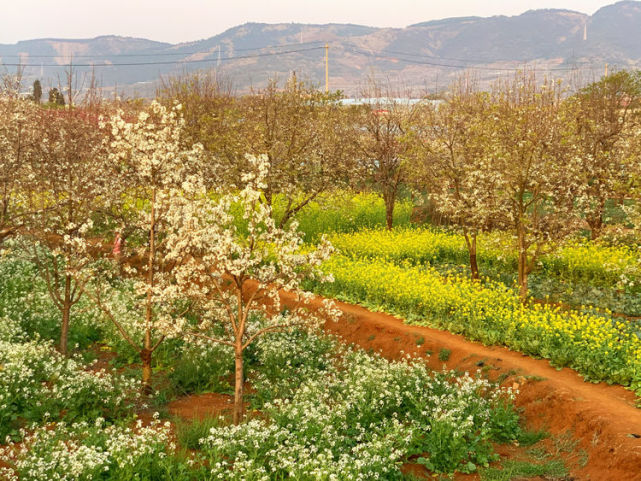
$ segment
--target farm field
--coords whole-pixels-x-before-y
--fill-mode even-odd
[[[4,481],[173,480],[286,481],[452,480],[499,481],[641,480],[641,214],[640,171],[636,171],[641,122],[641,73],[620,72],[572,93],[523,73],[485,93],[455,83],[442,100],[404,104],[343,106],[340,92],[323,92],[295,78],[246,96],[227,95],[213,80],[197,76],[169,80],[153,102],[109,101],[66,106],[0,94],[0,362],[0,479]],[[608,141],[592,142],[603,129]]]
[[[157,353],[154,380],[159,387],[152,398],[142,398],[136,374],[136,355],[90,301],[80,308],[71,338],[76,354],[68,361],[58,356],[53,344],[58,335],[57,314],[35,265],[24,260],[17,245],[10,249],[0,264],[3,280],[0,316],[3,320],[3,436],[11,440],[1,453],[6,479],[42,479],[64,470],[81,480],[105,471],[114,479],[124,479],[136,472],[149,472],[156,479],[227,479],[230,459],[245,471],[236,479],[250,479],[266,468],[300,479],[319,479],[317,473],[348,473],[347,466],[363,462],[372,469],[354,471],[353,476],[378,472],[386,479],[410,479],[428,472],[480,472],[480,479],[512,479],[504,473],[513,469],[514,477],[532,475],[564,480],[569,472],[600,473],[605,468],[594,460],[600,455],[574,436],[575,425],[549,416],[548,408],[532,409],[531,390],[541,395],[541,384],[558,376],[552,367],[511,364],[504,353],[460,340],[441,339],[438,331],[411,329],[422,324],[458,333],[487,345],[504,345],[536,357],[548,357],[556,367],[571,366],[588,378],[633,386],[635,370],[628,361],[639,359],[635,336],[628,337],[631,347],[613,343],[610,330],[635,332],[623,320],[596,313],[574,313],[538,304],[526,308],[519,303],[516,291],[496,281],[471,282],[459,272],[448,278],[433,267],[440,244],[424,240],[449,235],[405,227],[398,231],[370,230],[331,235],[338,252],[323,265],[334,275],[334,283],[311,286],[324,294],[403,316],[407,327],[390,317],[394,329],[374,327],[378,315],[344,306],[344,320],[325,323],[330,336],[306,331],[276,334],[261,341],[251,354],[247,376],[251,393],[246,400],[249,419],[241,432],[229,425],[233,364],[223,349],[203,343],[173,341]],[[325,462],[304,464],[310,471],[295,471],[296,461],[319,448],[317,435],[329,425],[334,426]],[[639,417],[632,392],[622,404],[620,394],[590,390],[586,384],[586,396],[605,394]],[[461,412],[440,427],[433,424],[435,413],[453,410]],[[382,406],[364,413],[352,411],[380,397]],[[352,450],[355,436],[363,444],[350,458],[338,455]],[[408,423],[416,428],[422,445],[412,441]],[[126,285],[113,292],[126,305]],[[462,433],[459,447],[450,444],[453,431]],[[408,353],[414,359],[426,359],[429,367],[403,358]],[[444,460],[442,465],[429,464],[427,454]],[[296,439],[298,444],[282,449],[283,439]],[[356,434],[367,421],[377,429]],[[422,237],[421,248],[407,249],[417,237]],[[201,468],[220,461],[220,472]],[[365,225],[369,228],[383,221],[372,216]],[[328,223],[341,226],[341,211]],[[349,348],[338,340],[342,338],[361,347]],[[619,368],[610,371],[600,368],[606,362]],[[385,285],[397,285],[397,291],[380,290]],[[283,468],[283,460],[292,457],[291,468]],[[39,430],[54,420],[56,429]],[[513,325],[511,331],[500,324],[504,319]],[[386,462],[373,462],[385,452]],[[500,314],[492,313],[493,306],[501,306]],[[250,448],[260,438],[261,449]],[[457,371],[441,371],[446,364]],[[251,457],[233,458],[251,451]],[[496,465],[497,453],[505,457]],[[476,448],[469,450],[472,435]],[[427,431],[436,438],[424,439]]]
[[[639,252],[637,248],[625,245],[612,245],[602,242],[590,242],[579,239],[565,242],[551,253],[541,258],[536,272],[531,275],[530,286],[532,297],[551,302],[563,303],[575,307],[591,306],[602,310],[636,316],[641,313],[636,306],[639,296],[641,273],[639,266]],[[345,254],[360,257],[385,259],[398,264],[429,265],[446,274],[453,273],[469,277],[468,253],[463,237],[455,232],[442,229],[408,229],[398,228],[393,232],[364,230],[353,235],[331,236],[332,243]],[[478,262],[483,276],[510,286],[516,284],[517,259],[510,238],[503,233],[481,234],[478,240]]]
[[[386,479],[401,479],[401,463],[414,456],[418,463],[436,472],[473,471],[497,458],[491,442],[507,442],[525,437],[512,404],[513,393],[479,376],[431,371],[422,363],[406,359],[392,361],[345,346],[329,335],[300,330],[266,337],[251,351],[247,377],[252,390],[247,399],[248,420],[240,426],[227,425],[225,410],[202,413],[205,418],[187,420],[171,416],[171,401],[190,395],[213,392],[228,400],[233,366],[227,354],[204,343],[193,345],[175,341],[158,354],[154,377],[158,389],[150,399],[141,399],[139,382],[131,375],[135,368],[109,324],[95,323],[96,311],[89,308],[76,320],[74,357],[64,360],[47,338],[55,331],[56,312],[29,264],[13,256],[2,260],[2,322],[2,434],[9,442],[0,452],[5,479],[49,479],[66,472],[64,479],[89,479],[96,475],[111,479],[128,479],[136,473],[145,473],[151,479],[261,479],[265,470],[273,475],[313,480],[325,478],[358,479],[378,474]],[[234,478],[229,478],[229,465],[234,465]]]
[[[484,343],[505,345],[524,353],[547,358],[557,367],[572,366],[589,380],[621,384],[636,389],[639,385],[641,341],[638,322],[598,312],[568,310],[547,304],[522,305],[515,290],[495,281],[475,282],[459,274],[443,275],[429,265],[420,265],[423,252],[416,252],[415,257],[390,254],[385,251],[386,239],[393,247],[389,250],[404,251],[403,235],[408,234],[411,246],[413,233],[367,232],[361,235],[335,238],[338,246],[347,244],[346,255],[336,255],[326,263],[327,272],[333,275],[335,281],[326,286],[318,285],[316,289],[324,294],[399,314],[413,323],[430,325],[465,335],[470,338]],[[382,256],[372,255],[372,251],[383,251]],[[358,242],[368,238],[366,247]],[[429,252],[431,245],[424,244]]]

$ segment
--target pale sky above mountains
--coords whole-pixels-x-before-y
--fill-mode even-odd
[[[562,8],[592,14],[601,7],[613,3],[613,0],[537,0],[323,0],[144,0],[28,0],[24,1],[0,0],[0,43],[14,43],[20,40],[39,38],[90,38],[101,35],[122,35],[175,43],[211,37],[231,27],[248,22],[280,23],[285,22],[318,23],[350,23],[383,27],[401,27],[429,20],[460,16],[518,15],[529,9]]]

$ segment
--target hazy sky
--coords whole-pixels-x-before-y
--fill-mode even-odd
[[[549,8],[565,8],[591,14],[601,7],[616,1],[577,0],[396,0],[178,0],[0,0],[0,43],[13,43],[19,40],[50,37],[67,38],[87,38],[109,34],[140,37],[175,43],[211,37],[233,26],[247,22],[353,23],[376,26],[399,27],[428,20],[456,16],[516,15],[530,9]]]

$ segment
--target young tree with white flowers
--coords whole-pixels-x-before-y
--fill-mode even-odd
[[[182,140],[184,122],[180,113],[180,106],[169,109],[154,101],[147,109],[131,120],[125,119],[121,110],[102,125],[112,132],[109,160],[116,182],[112,198],[121,203],[120,210],[128,213],[129,230],[144,241],[137,247],[130,247],[132,255],[126,267],[132,278],[135,295],[133,325],[127,325],[120,320],[114,307],[110,306],[100,286],[92,292],[92,296],[126,341],[139,353],[142,365],[142,384],[146,391],[151,391],[152,355],[167,337],[176,334],[171,328],[186,312],[176,296],[172,274],[173,266],[167,240],[180,221],[171,215],[173,204],[183,202],[196,191],[200,181],[199,171],[202,159],[202,148],[198,143],[185,150]]]
[[[92,265],[100,248],[100,240],[90,239],[94,214],[101,209],[111,189],[106,177],[106,151],[104,142],[105,136],[98,127],[98,112],[84,109],[60,110],[50,110],[40,109],[33,120],[39,134],[31,149],[30,170],[34,178],[30,185],[29,196],[23,200],[28,212],[25,216],[25,238],[29,241],[26,248],[45,280],[51,297],[61,314],[60,352],[67,355],[67,343],[73,306],[79,302],[85,292],[86,283],[93,277]]]
[[[235,392],[233,418],[237,425],[243,417],[244,365],[244,352],[258,337],[266,333],[302,325],[316,325],[320,319],[307,309],[311,296],[300,287],[303,280],[310,278],[329,280],[319,269],[321,262],[329,257],[332,251],[331,245],[323,240],[317,248],[305,248],[295,221],[287,228],[278,226],[271,214],[271,207],[262,201],[270,168],[268,156],[247,156],[247,163],[253,170],[242,177],[243,189],[236,194],[229,194],[214,202],[203,194],[190,201],[174,203],[172,207],[172,218],[180,224],[167,237],[168,260],[175,263],[174,274],[176,294],[187,299],[198,320],[196,324],[183,321],[181,329],[190,338],[201,338],[233,348],[235,359]],[[282,313],[279,292],[282,288],[298,297],[298,305]],[[246,235],[237,230],[232,212],[235,206],[241,209],[241,222],[246,225]],[[325,314],[334,317],[338,314],[328,301]]]
[[[0,100],[0,247],[4,240],[13,235],[24,225],[25,217],[29,211],[25,202],[34,182],[35,178],[29,164],[30,154],[35,138],[35,126],[34,115],[37,108],[30,102],[1,95]]]

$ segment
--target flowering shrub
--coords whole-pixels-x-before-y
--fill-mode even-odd
[[[0,340],[0,440],[9,435],[13,437],[18,436],[18,428],[23,423],[44,421],[61,417],[72,420],[81,419],[90,419],[99,415],[112,418],[129,407],[132,396],[137,396],[138,384],[122,376],[110,375],[103,371],[87,371],[85,366],[77,359],[64,357],[55,350],[50,342],[34,340],[27,342],[12,342]]]
[[[276,332],[258,340],[253,356],[256,367],[253,371],[250,381],[254,392],[251,401],[257,409],[262,409],[265,403],[277,399],[291,398],[301,383],[324,376],[333,367],[336,356],[342,354],[343,350],[342,345],[329,336],[321,336],[302,329],[286,332]]]
[[[325,269],[334,276],[335,284],[315,285],[316,291],[403,315],[413,323],[429,325],[464,334],[470,338],[488,344],[502,344],[524,353],[549,358],[554,365],[572,367],[591,380],[622,384],[637,389],[641,387],[641,340],[632,323],[617,320],[608,316],[585,312],[566,311],[547,305],[536,304],[523,306],[514,292],[502,284],[489,281],[481,284],[459,276],[444,277],[430,267],[399,265],[380,259],[354,259],[344,256],[336,255],[325,263]]]
[[[276,379],[275,389],[284,395],[262,405],[263,416],[237,426],[214,427],[201,443],[213,479],[238,480],[271,480],[275,479],[332,480],[402,479],[399,467],[409,456],[421,455],[420,462],[435,472],[471,471],[495,458],[489,440],[514,439],[518,431],[518,417],[511,407],[505,410],[505,402],[511,400],[511,392],[491,389],[487,381],[465,375],[456,379],[450,374],[432,374],[422,362],[408,360],[393,362],[358,351],[339,347],[330,339],[301,332],[288,341],[283,333],[257,345],[258,360],[275,360],[287,353],[293,361],[276,374],[272,368],[257,379],[265,390],[270,379]],[[302,377],[288,377],[291,390],[284,389],[285,373],[300,361],[305,361]],[[309,347],[317,353],[306,354],[301,347]],[[319,352],[322,361],[313,362]]]
[[[143,426],[140,421],[132,428],[113,425],[107,426],[102,418],[98,418],[91,424],[84,422],[72,424],[59,423],[50,427],[42,427],[29,434],[25,432],[23,442],[18,445],[10,444],[0,450],[0,459],[11,468],[0,468],[0,477],[9,481],[40,481],[45,480],[74,481],[103,480],[124,481],[133,479],[148,480],[173,480],[194,479],[187,476],[188,467],[179,463],[171,455],[176,451],[171,437],[169,423],[161,423],[156,416],[149,426]]]

